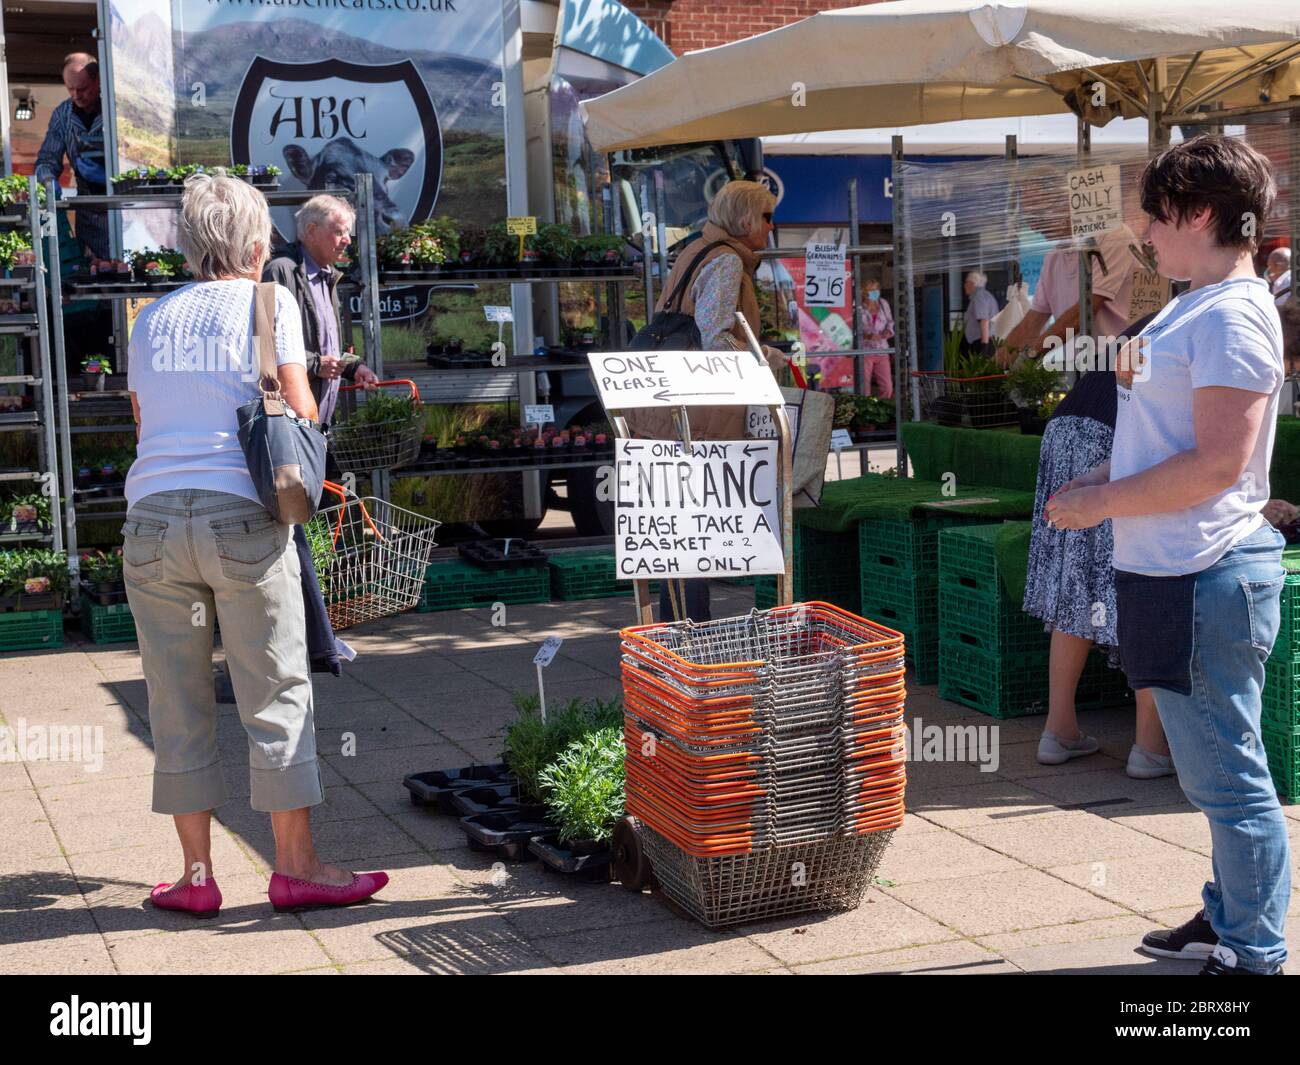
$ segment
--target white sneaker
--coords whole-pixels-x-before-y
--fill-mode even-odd
[[[1062,764],[1071,759],[1093,754],[1099,750],[1099,744],[1096,739],[1081,733],[1077,738],[1071,741],[1063,740],[1055,734],[1045,730],[1040,739],[1037,754],[1037,760],[1040,764],[1049,765]]]
[[[1177,774],[1171,756],[1163,756],[1149,752],[1135,743],[1131,748],[1127,763],[1126,770],[1128,776],[1135,779],[1153,779]]]

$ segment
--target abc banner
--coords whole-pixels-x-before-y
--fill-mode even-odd
[[[505,216],[504,94],[500,0],[111,0],[110,34],[119,171],[137,166],[250,164],[278,166],[281,189],[351,188],[359,171],[373,175],[376,232],[382,233],[437,214],[486,225]],[[128,249],[174,243],[174,215],[164,211],[136,211],[127,214],[123,241]],[[278,238],[294,239],[294,207],[272,209]]]

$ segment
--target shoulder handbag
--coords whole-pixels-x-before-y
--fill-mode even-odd
[[[326,441],[316,422],[295,415],[281,396],[275,352],[275,283],[257,283],[254,304],[254,337],[259,365],[259,398],[237,408],[238,434],[249,472],[260,500],[274,519],[285,524],[300,524],[312,518],[319,506],[324,480]]]
[[[630,350],[662,350],[675,351],[700,350],[702,342],[700,332],[692,315],[682,313],[680,309],[682,300],[703,260],[715,248],[725,246],[726,241],[715,241],[704,247],[685,271],[677,286],[665,300],[662,310],[655,313],[647,324],[640,329],[629,344]]]

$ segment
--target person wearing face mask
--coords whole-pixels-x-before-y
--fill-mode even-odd
[[[859,321],[864,347],[868,349],[886,349],[894,335],[894,325],[889,304],[882,296],[879,276],[869,274],[863,279],[864,297],[859,316]],[[875,395],[884,399],[892,398],[891,353],[870,354],[863,358],[863,395]]]

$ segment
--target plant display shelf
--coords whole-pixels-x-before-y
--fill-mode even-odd
[[[499,268],[443,268],[435,270],[402,270],[387,268],[381,263],[379,267],[379,279],[381,287],[434,286],[447,283],[468,282],[480,284],[555,283],[617,282],[626,283],[638,281],[638,275],[624,266],[614,268],[562,266],[551,267],[537,266],[522,267],[516,271]]]

